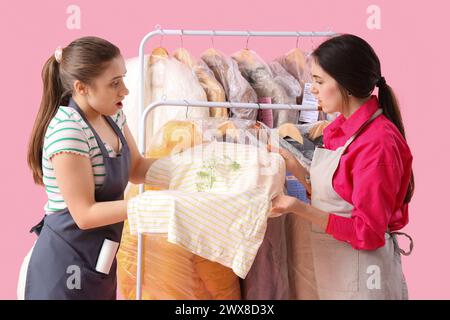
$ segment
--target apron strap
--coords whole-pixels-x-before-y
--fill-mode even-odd
[[[414,243],[412,237],[405,233],[401,232],[390,232],[390,234],[393,238],[395,249],[396,251],[405,256],[409,256],[412,252],[414,245]],[[397,236],[399,236],[402,235],[406,237],[410,240],[409,250],[410,251],[406,252],[402,249],[400,247],[397,240]]]
[[[109,157],[109,154],[103,142],[98,134],[89,122],[86,117],[83,111],[76,103],[73,99],[74,98],[70,98],[68,106],[76,110],[81,117],[91,130],[95,137],[100,150],[104,158],[105,157]]]

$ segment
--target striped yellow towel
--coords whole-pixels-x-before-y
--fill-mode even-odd
[[[285,166],[283,158],[278,153],[269,153],[266,149],[248,145],[223,142],[215,142],[210,144],[193,147],[177,155],[155,161],[146,176],[146,182],[152,186],[168,190],[146,192],[130,200],[128,206],[128,216],[131,233],[168,233],[168,240],[183,247],[196,254],[210,260],[218,262],[232,269],[240,278],[245,278],[252,264],[265,233],[271,199],[282,192],[285,179]]]
[[[239,194],[219,194],[200,192],[196,193],[170,190],[162,191],[148,191],[130,200],[128,206],[129,225],[131,234],[142,233],[168,233],[168,241],[181,246],[198,255],[205,258],[231,268],[239,277],[245,278],[252,264],[263,239],[267,224],[267,215],[269,211],[269,198],[258,190],[247,191]]]

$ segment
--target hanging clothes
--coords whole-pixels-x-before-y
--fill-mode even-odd
[[[290,296],[290,282],[288,272],[288,251],[286,237],[286,224],[287,214],[281,216],[272,218],[267,221],[267,227],[265,236],[263,241],[256,256],[252,266],[245,279],[240,279],[243,300],[287,300]]]
[[[304,74],[306,67],[306,59],[303,53],[299,48],[296,48],[291,50],[286,54],[276,59],[284,69],[294,77],[300,84],[303,89],[304,84],[303,82]]]
[[[208,101],[213,102],[225,102],[226,100],[225,92],[222,86],[216,79],[213,72],[209,68],[203,60],[197,60],[192,57],[186,49],[181,48],[176,50],[173,54],[174,58],[190,67],[195,73],[201,86],[202,86],[207,96]],[[228,108],[210,108],[210,117],[227,118],[228,116]]]
[[[207,101],[206,95],[193,72],[184,64],[170,57],[165,49],[159,48],[153,51],[149,59],[149,63],[147,67],[146,83],[145,106],[155,101],[166,99],[167,100],[192,100]],[[209,118],[209,108],[177,106],[159,106],[151,112],[147,119],[146,130],[147,134],[146,147],[148,149],[150,137],[156,133],[164,124],[170,120],[178,119]]]
[[[166,178],[170,192],[147,192],[130,201],[128,212],[131,232],[168,232],[169,241],[176,243],[205,258],[219,262],[233,269],[237,275],[243,278],[246,276],[264,236],[270,199],[283,192],[284,176],[283,161],[278,154],[247,145],[228,143],[214,142],[207,145],[201,145],[185,151],[178,155],[156,161],[149,170],[146,179],[151,185],[153,181],[160,187]],[[211,203],[218,204],[211,207]]]
[[[142,244],[143,248],[142,257],[143,261],[142,286],[142,300],[239,300],[241,296],[238,278],[231,269],[227,268],[220,264],[203,258],[194,254],[180,246],[167,241],[167,234],[142,234]],[[119,251],[117,255],[118,265],[118,283],[121,295],[127,300],[136,300],[137,236],[130,234],[128,230],[128,221],[126,221]],[[136,196],[139,191],[135,190]]]
[[[285,90],[287,99],[284,103],[293,105],[297,104],[297,99],[302,95],[302,89],[299,82],[290,74],[284,69],[278,61],[274,61],[268,64],[273,74],[275,82],[277,83]],[[295,124],[298,123],[299,114],[299,110],[279,110],[273,109],[274,117],[274,126],[278,127],[285,123],[291,123]]]
[[[130,232],[134,236],[137,232],[146,233],[167,233],[168,241],[178,245],[193,253],[206,259],[220,263],[224,266],[232,269],[237,276],[245,278],[252,264],[264,236],[267,220],[267,215],[270,209],[269,198],[258,190],[236,193],[222,194],[206,192],[198,192],[194,193],[175,190],[161,190],[159,191],[146,191],[128,202],[128,216]]]
[[[247,81],[243,78],[235,61],[215,49],[211,48],[202,54],[201,58],[213,72],[216,79],[220,82],[224,89],[228,102],[255,103],[257,102],[257,95]],[[257,110],[252,109],[234,108],[230,108],[232,117],[241,119],[256,120],[257,116]]]
[[[246,49],[242,49],[231,56],[238,64],[239,69],[244,78],[248,81],[257,94],[260,102],[278,104],[288,103],[289,99],[283,87],[276,82],[270,69],[258,55],[253,51]],[[285,119],[278,119],[279,112],[275,113],[276,117],[275,118],[272,110],[262,110],[266,112],[271,112],[273,120],[273,125],[276,126]],[[262,101],[262,100],[270,98],[269,102]]]
[[[237,277],[231,269],[220,264],[201,257],[167,241],[167,234],[155,234],[143,234],[143,237],[143,295],[143,299],[241,299],[240,285]],[[218,129],[223,121],[219,119],[210,119],[204,120],[178,121],[174,120],[166,123],[160,131],[152,137],[150,150],[146,153],[146,157],[159,158],[177,154],[183,151],[205,142],[215,141],[216,135],[220,133]],[[128,299],[135,299],[137,237],[130,235],[127,220],[118,257],[118,263],[119,285],[122,296]],[[170,188],[167,182],[170,178],[165,174],[155,175],[155,179],[147,181],[145,190],[158,190]],[[255,123],[249,120],[234,119],[233,123],[247,139]],[[266,185],[268,180],[257,180],[258,176],[251,176],[247,183]],[[127,199],[131,199],[138,195],[137,186],[132,186],[126,196]],[[172,167],[165,167],[164,171]]]

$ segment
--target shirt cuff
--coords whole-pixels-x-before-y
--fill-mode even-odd
[[[353,220],[349,218],[336,215],[337,214],[330,213],[328,222],[326,232],[331,235],[338,239],[342,239],[350,240],[354,238],[355,231],[354,230]]]

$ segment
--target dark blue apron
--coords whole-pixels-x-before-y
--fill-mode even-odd
[[[109,274],[105,274],[95,271],[95,265],[105,238],[120,243],[122,234],[123,222],[87,230],[81,230],[74,221],[68,209],[64,209],[46,216],[39,224],[32,228],[30,232],[36,232],[39,236],[32,253],[28,267],[25,290],[25,299],[116,299],[117,278],[116,273],[117,263],[115,257]],[[122,148],[119,155],[115,158],[111,158],[99,136],[87,120],[83,112],[71,98],[69,105],[77,111],[92,130],[103,156],[106,174],[103,186],[95,191],[95,198],[96,202],[122,200],[125,188],[129,180],[130,152],[126,141],[120,129],[110,117],[104,117],[121,140]]]

